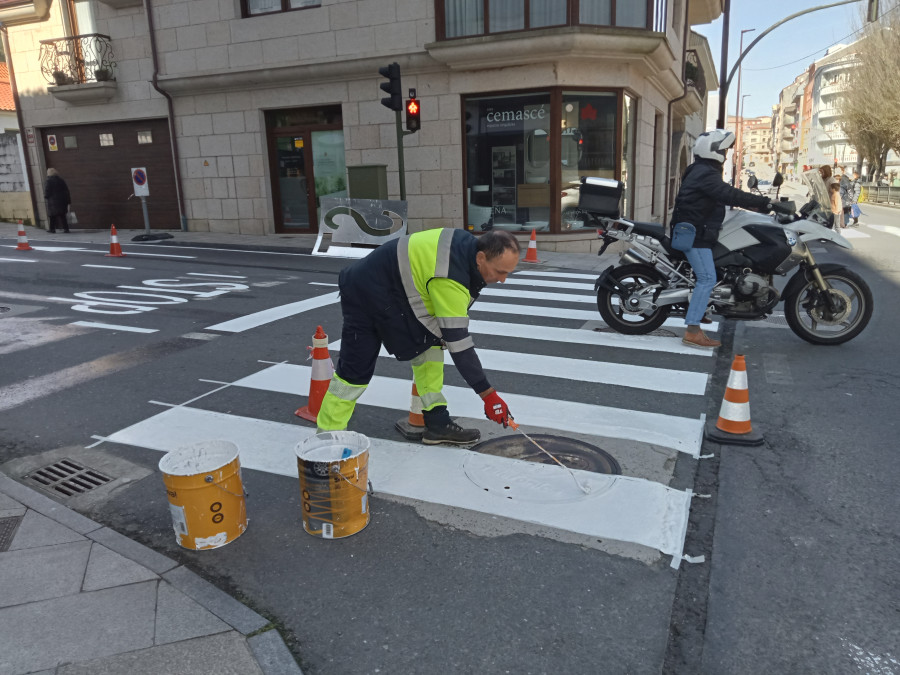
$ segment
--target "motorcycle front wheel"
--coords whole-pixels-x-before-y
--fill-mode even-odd
[[[865,281],[857,273],[845,268],[823,270],[823,276],[831,289],[821,292],[813,280],[808,280],[784,297],[784,313],[788,325],[797,336],[813,344],[828,345],[842,344],[856,337],[867,325],[873,313],[873,299],[871,291]]]
[[[663,281],[661,276],[652,268],[639,264],[629,264],[613,269],[608,280],[622,291],[621,292],[602,287],[598,288],[597,301],[599,313],[607,325],[620,333],[633,335],[650,333],[660,327],[669,316],[669,309],[666,305],[645,313],[634,313],[624,310],[636,299],[635,295],[646,289],[660,285]]]

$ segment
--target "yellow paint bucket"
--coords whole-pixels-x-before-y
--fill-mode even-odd
[[[343,538],[357,533],[366,527],[370,518],[367,487],[368,483],[368,456],[369,441],[366,436],[350,431],[331,431],[317,434],[306,439],[297,445],[298,469],[301,493],[302,519],[304,529],[311,535],[327,539]]]
[[[177,543],[186,549],[201,550],[221,547],[235,539],[245,531],[248,522],[240,468],[238,447],[232,441],[212,440],[181,447],[164,455],[159,463],[166,489]]]

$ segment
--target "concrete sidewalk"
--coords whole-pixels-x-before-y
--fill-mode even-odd
[[[0,475],[0,674],[53,673],[58,675],[151,674],[218,675],[303,674],[283,641],[269,621],[176,562],[69,509],[4,475]]]

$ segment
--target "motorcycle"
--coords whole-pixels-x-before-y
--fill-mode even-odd
[[[802,178],[810,190],[810,200],[797,211],[794,203],[774,195],[772,205],[773,215],[739,209],[729,210],[712,252],[718,276],[706,311],[728,319],[761,320],[769,316],[780,302],[784,302],[784,315],[790,329],[799,337],[813,344],[834,345],[847,342],[863,332],[873,313],[873,295],[861,276],[841,264],[817,264],[808,244],[817,240],[852,250],[852,244],[828,226],[831,221],[827,189],[817,170],[804,173]],[[685,316],[695,284],[694,274],[683,252],[671,248],[671,240],[662,224],[631,221],[619,217],[618,209],[592,210],[588,184],[583,182],[581,206],[602,237],[601,255],[612,242],[627,241],[630,247],[621,254],[620,263],[604,270],[594,284],[600,316],[611,328],[626,335],[647,334],[659,328],[669,316]],[[794,268],[799,268],[780,294],[773,281],[775,274],[785,276]],[[772,185],[779,191],[784,178],[777,173]],[[587,178],[608,185],[614,181]]]

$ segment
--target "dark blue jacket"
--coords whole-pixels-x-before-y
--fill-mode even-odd
[[[722,178],[722,165],[716,161],[699,158],[685,170],[680,189],[676,198],[671,224],[683,222],[693,224],[697,231],[693,248],[712,248],[716,241],[724,219],[726,206],[735,206],[747,208],[764,209],[770,202],[769,198],[744,192],[729,185]]]

